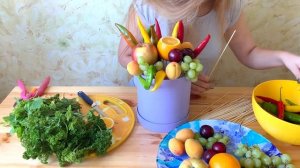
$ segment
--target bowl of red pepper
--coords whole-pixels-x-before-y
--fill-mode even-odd
[[[253,91],[252,96],[252,105],[255,116],[258,122],[263,129],[270,135],[280,141],[291,144],[296,145],[300,145],[300,85],[297,81],[289,80],[270,80],[262,83],[256,86]]]

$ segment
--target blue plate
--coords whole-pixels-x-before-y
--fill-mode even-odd
[[[201,125],[209,125],[213,127],[215,132],[218,132],[228,136],[230,140],[229,144],[227,144],[227,152],[233,154],[233,151],[238,147],[236,146],[240,143],[249,145],[247,146],[258,145],[267,155],[272,156],[277,155],[281,155],[280,151],[266,138],[260,134],[246,127],[239,124],[227,121],[221,120],[196,120],[184,124],[176,128],[168,133],[161,142],[159,146],[157,157],[157,166],[161,168],[178,168],[181,162],[189,157],[186,154],[182,156],[176,156],[172,154],[168,148],[168,141],[176,136],[176,132],[184,128],[190,128],[195,132],[199,132]]]

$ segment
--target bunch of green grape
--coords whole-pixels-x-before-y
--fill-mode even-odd
[[[229,143],[230,139],[227,135],[223,135],[222,133],[213,133],[215,134],[211,137],[207,138],[207,139],[198,134],[195,134],[195,139],[198,139],[199,140],[201,145],[207,149],[211,149],[213,144],[216,142],[221,142],[225,145],[227,145]]]
[[[147,71],[149,67],[149,64],[146,62],[145,61],[143,57],[138,57],[137,61],[139,65],[139,68],[142,70],[143,74],[143,75],[147,75]]]
[[[193,59],[189,56],[184,56],[183,61],[181,63],[181,68],[185,75],[185,77],[193,82],[196,82],[198,80],[198,76],[203,69],[203,65],[201,64],[199,59],[195,58],[196,59]]]
[[[143,71],[143,75],[147,76],[147,71],[149,67],[149,64],[146,62],[145,62],[143,57],[138,57],[138,61],[137,59],[139,66],[139,68]],[[156,71],[162,70],[163,68],[163,63],[162,61],[158,61],[154,64]]]
[[[266,154],[256,145],[250,147],[244,144],[239,144],[237,148],[234,152],[234,155],[238,157],[240,162],[241,166],[245,168],[295,168],[295,167],[291,162],[291,158],[288,154],[283,154],[279,156],[271,156],[271,157]]]

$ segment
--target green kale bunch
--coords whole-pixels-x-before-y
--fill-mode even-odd
[[[16,133],[21,142],[22,146],[26,149],[23,154],[23,158],[28,159],[34,159],[38,158],[44,164],[48,163],[48,159],[51,155],[55,155],[59,162],[60,166],[65,166],[72,163],[80,163],[88,154],[95,153],[98,155],[104,155],[112,143],[112,134],[111,130],[106,128],[104,121],[99,117],[94,115],[93,111],[89,111],[86,116],[82,116],[80,104],[74,99],[59,98],[58,94],[49,98],[35,98],[30,100],[18,101],[15,107],[8,117],[4,117],[4,121],[8,123],[12,128],[11,132]]]

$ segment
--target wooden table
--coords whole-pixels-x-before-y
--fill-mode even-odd
[[[72,167],[108,167],[112,168],[127,167],[152,167],[150,168],[156,167],[156,157],[159,143],[166,134],[164,133],[157,133],[151,132],[145,129],[138,123],[136,123],[133,131],[127,140],[120,146],[103,157],[91,158],[88,159],[79,164],[73,164]],[[16,136],[6,137],[6,133],[9,132],[10,128],[0,124],[0,167],[54,167],[58,166],[58,162],[51,162],[46,165],[41,164],[38,160],[25,160],[21,157],[24,150]],[[126,102],[135,110],[137,100],[136,97],[136,89],[132,87],[59,87],[54,86],[47,89],[46,94],[51,95],[58,93],[62,94],[66,97],[77,97],[76,93],[80,90],[84,91],[88,94],[103,94],[120,98]],[[223,100],[233,100],[242,95],[246,95],[250,96],[253,88],[237,87],[218,87],[207,92],[200,98],[192,98],[190,104],[190,118],[193,118],[200,111],[208,107],[208,105],[222,103]],[[295,146],[280,142],[271,137],[259,126],[257,122],[245,125],[246,126],[255,130],[273,142],[281,152],[289,154],[293,158],[293,163],[296,167],[300,167],[300,146]],[[3,101],[0,106],[0,122],[3,122],[2,117],[8,115],[12,110],[15,99],[19,97],[20,93],[19,88],[15,87]]]

